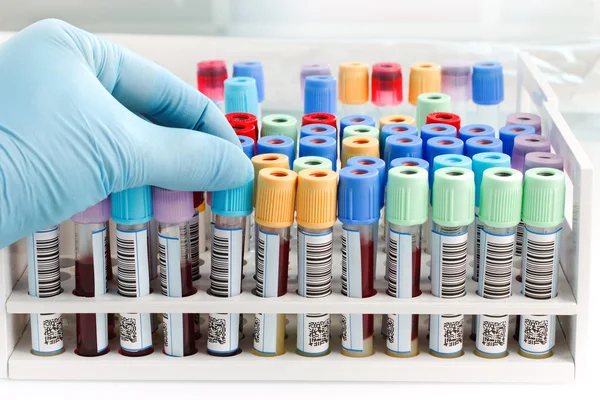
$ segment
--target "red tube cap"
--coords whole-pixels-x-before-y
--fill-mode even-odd
[[[337,120],[335,115],[326,113],[317,112],[313,113],[307,114],[302,117],[302,126],[312,124],[324,124],[329,125],[333,127],[337,130]]]
[[[436,123],[452,125],[456,128],[457,136],[458,138],[458,132],[461,126],[461,118],[456,114],[445,112],[435,112],[427,115],[426,120],[426,124],[431,124]]]
[[[229,113],[225,115],[230,124],[231,125],[243,123],[253,125],[255,129],[255,136],[245,135],[253,138],[257,142],[257,136],[259,131],[258,126],[258,121],[256,116],[252,114],[243,112],[232,112],[234,113]]]
[[[402,89],[402,74],[400,64],[388,62],[374,64],[372,69],[371,94],[372,103],[377,106],[395,106],[400,104],[403,100]]]
[[[198,90],[212,100],[223,101],[224,99],[224,82],[228,76],[225,62],[221,60],[210,60],[197,63],[197,86]]]

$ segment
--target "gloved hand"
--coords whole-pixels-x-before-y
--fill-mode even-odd
[[[252,165],[242,151],[238,139],[223,115],[210,100],[163,68],[113,43],[99,38],[59,20],[43,20],[28,27],[0,46],[0,249],[32,232],[58,223],[106,198],[110,193],[144,185],[152,185],[174,190],[197,191],[215,191],[241,186],[253,178]]]

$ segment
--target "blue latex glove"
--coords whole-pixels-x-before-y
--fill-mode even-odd
[[[113,43],[99,38],[59,20],[43,20],[28,27],[0,46],[0,249],[32,232],[58,223],[106,198],[110,193],[144,185],[153,185],[175,190],[214,191],[240,186],[253,178],[252,165],[241,149],[239,141],[223,115],[210,100],[163,68]]]

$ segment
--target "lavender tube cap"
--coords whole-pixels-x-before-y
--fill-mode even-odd
[[[160,223],[175,224],[182,223],[188,221],[193,217],[195,212],[193,198],[193,192],[175,191],[154,187],[153,188],[153,193],[154,219]]]
[[[82,212],[76,214],[71,217],[71,220],[76,223],[83,224],[103,223],[107,222],[110,218],[111,214],[111,209],[110,196],[102,201],[88,208]]]

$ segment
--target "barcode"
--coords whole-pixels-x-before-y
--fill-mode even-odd
[[[136,318],[131,318],[121,314],[119,319],[120,321],[120,338],[121,342],[127,342],[136,343],[138,340],[137,322]]]
[[[480,254],[481,248],[481,233],[483,225],[479,223],[479,219],[477,216],[475,219],[475,240],[474,263],[474,267],[473,278],[477,283],[479,280],[481,264]]]
[[[549,234],[541,235],[526,231],[524,238],[524,255],[523,260],[524,268],[522,280],[523,294],[527,297],[537,299],[549,299],[555,296],[555,290],[554,273],[557,266],[556,251],[556,242],[557,236],[554,234]]]
[[[59,232],[57,227],[47,231],[37,232],[33,235],[33,244],[35,248],[35,260],[32,260],[34,264],[30,264],[30,268],[37,273],[33,278],[37,285],[30,290],[30,295],[44,298],[56,296],[62,292],[60,277],[59,237]]]
[[[47,346],[51,346],[60,344],[62,348],[63,336],[63,327],[62,314],[58,314],[56,318],[47,319],[43,320],[43,329],[44,333],[43,336],[44,344]]]
[[[256,238],[256,248],[255,257],[256,271],[255,275],[256,287],[256,294],[260,297],[264,297],[264,280],[265,258],[265,240],[262,238],[266,236],[259,232]],[[255,330],[255,336],[257,331]]]
[[[258,313],[255,318],[254,324],[253,337],[253,341],[257,346],[260,342],[261,321],[261,320]]]
[[[484,257],[481,267],[483,282],[480,282],[479,287],[480,295],[485,298],[494,299],[498,299],[510,297],[511,293],[512,271],[514,248],[514,239],[515,235],[494,235],[482,230],[482,237],[485,242],[485,247],[483,250]]]
[[[342,294],[346,296],[348,295],[348,265],[347,244],[347,240],[345,232],[342,235],[342,246],[341,250],[342,254]]]
[[[412,270],[413,266],[412,259],[413,256],[412,249],[416,248],[416,235],[402,235],[401,235],[391,231],[388,234],[388,251],[387,260],[388,288],[387,292],[389,296],[398,297],[398,262],[399,240],[408,239],[408,236],[410,236],[411,246],[408,255],[404,255],[403,260],[411,262],[406,265],[401,265],[400,268],[409,268],[409,276],[413,276]],[[412,288],[414,282],[410,282],[410,297],[413,297]]]
[[[333,239],[333,235],[331,231],[322,235],[310,235],[298,230],[298,274],[299,286],[298,293],[302,296],[309,298],[326,296],[332,293],[332,289]]]
[[[443,342],[444,346],[449,347],[462,346],[463,340],[463,325],[464,321],[465,320],[461,319],[457,321],[443,322]]]
[[[535,320],[527,318],[524,318],[523,326],[524,325],[522,342],[526,344],[532,346],[540,345],[545,346],[548,344],[549,333],[549,329],[548,320]]]
[[[211,261],[210,288],[210,294],[217,297],[229,297],[241,294],[241,284],[243,244],[243,237],[242,229],[222,229],[218,228],[213,225],[212,232]]]
[[[481,343],[483,346],[490,347],[506,347],[506,340],[508,332],[507,320],[499,321],[492,321],[484,320],[482,324]]]
[[[218,344],[223,345],[227,343],[227,337],[229,334],[227,330],[227,324],[225,319],[216,317],[209,313],[208,324],[208,339],[209,347],[211,343],[213,344]],[[220,314],[225,316],[228,314]]]
[[[523,243],[524,231],[524,223],[520,221],[517,227],[515,254],[515,256],[522,256]]]
[[[460,235],[456,235],[460,228],[455,229],[444,229],[442,233],[453,235],[454,236],[444,236],[440,237],[441,247],[441,263],[440,267],[441,285],[441,298],[455,298],[464,296],[466,292],[467,242],[467,234]]]
[[[169,319],[169,315],[168,313],[164,313],[162,314],[163,320],[163,325],[162,323],[163,328],[164,346],[166,354],[170,354],[169,330],[170,323]]]
[[[181,275],[181,262],[185,263],[186,258],[187,244],[186,226],[183,224],[179,226],[179,234],[178,238],[158,236],[158,259],[160,275],[161,289],[161,293],[166,296],[173,296],[173,294],[181,295],[182,290],[182,286],[177,288],[172,286],[172,281],[181,282],[180,277],[173,278],[168,275],[174,272]],[[176,240],[179,244],[179,254],[174,257],[171,254],[168,259],[167,251],[168,241]],[[172,260],[180,259],[178,265],[170,265]]]
[[[192,276],[192,280],[196,280],[200,279],[200,267],[201,263],[200,258],[200,254],[199,225],[199,214],[197,213],[190,222],[190,240],[191,256]]]

